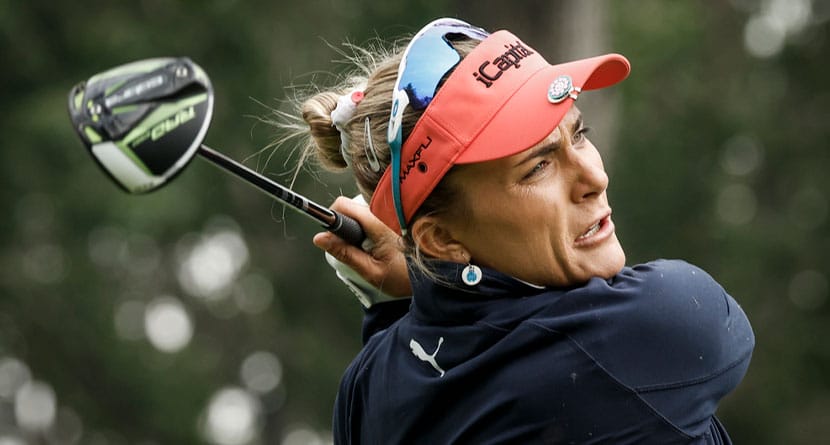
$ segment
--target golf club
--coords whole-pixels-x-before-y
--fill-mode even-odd
[[[148,193],[168,183],[187,165],[196,153],[301,213],[310,217],[327,229],[353,245],[360,246],[366,236],[357,221],[320,205],[302,196],[203,144],[212,115],[214,98],[212,85],[204,70],[186,57],[147,59],[126,64],[95,75],[73,87],[68,96],[69,114],[75,130],[99,166],[122,188],[132,194]]]

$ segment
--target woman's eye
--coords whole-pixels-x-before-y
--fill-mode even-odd
[[[543,161],[538,162],[532,169],[525,177],[525,179],[529,179],[531,178],[542,171],[549,165],[549,161],[545,160],[541,160]]]
[[[573,139],[573,143],[578,143],[582,141],[584,139],[586,134],[591,129],[588,127],[582,127],[574,133]]]

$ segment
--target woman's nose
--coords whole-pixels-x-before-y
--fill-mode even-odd
[[[590,141],[585,140],[581,147],[577,148],[571,146],[567,148],[567,153],[569,164],[573,170],[573,176],[572,199],[576,202],[580,202],[587,199],[601,195],[607,188],[609,180],[604,168],[600,154]]]

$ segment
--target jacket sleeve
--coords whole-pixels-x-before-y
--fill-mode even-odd
[[[333,440],[334,444],[339,445],[348,445],[354,443],[360,443],[360,438],[353,436],[360,431],[359,424],[362,411],[359,406],[359,400],[355,400],[355,387],[357,383],[357,373],[360,368],[359,362],[360,358],[359,356],[346,370],[340,384],[337,396],[335,401],[332,426]]]
[[[737,386],[746,372],[754,345],[754,335],[746,315],[736,301],[706,272],[683,261],[660,260],[622,271],[610,284],[602,303],[605,310],[595,314],[594,326],[580,342],[613,376],[680,428],[693,436],[708,427],[720,400]]]
[[[754,345],[754,336],[746,315],[736,301],[708,273],[686,262],[661,260],[633,268],[634,295],[629,295],[630,312],[618,320],[626,348],[642,361],[640,366],[632,365],[634,373],[628,380],[636,387],[645,388],[675,383],[696,381],[717,375],[749,359]]]

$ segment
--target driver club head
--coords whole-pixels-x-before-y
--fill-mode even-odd
[[[120,186],[129,193],[147,193],[164,185],[179,173],[194,156],[207,133],[213,110],[213,88],[205,71],[187,57],[148,59],[125,64],[95,75],[73,87],[68,96],[69,113],[74,129],[100,167]]]

